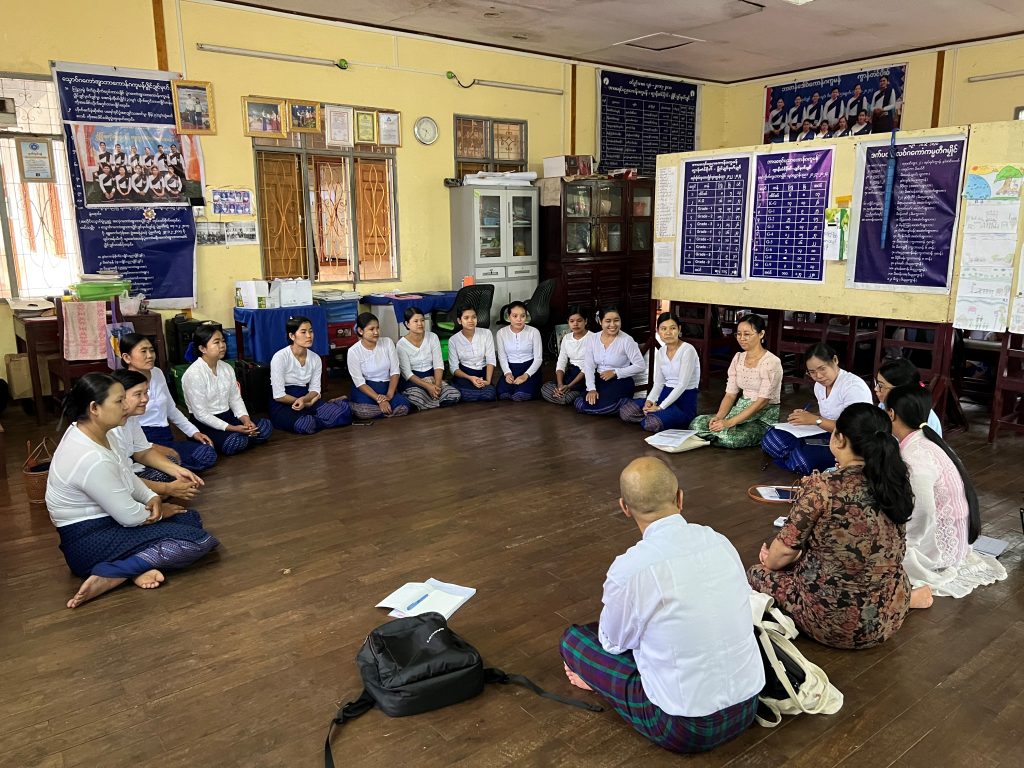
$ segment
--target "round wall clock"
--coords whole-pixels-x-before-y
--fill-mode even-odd
[[[431,145],[436,141],[439,135],[438,125],[434,119],[428,116],[423,116],[416,121],[414,127],[414,137],[421,143],[425,145]]]

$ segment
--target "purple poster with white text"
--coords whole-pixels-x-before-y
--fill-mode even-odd
[[[890,149],[889,143],[866,147],[856,240],[855,261],[852,284],[861,287],[889,287],[948,289],[961,177],[966,141],[965,137],[947,140],[900,143],[895,147],[896,161],[887,232],[883,246],[882,235],[887,171]]]
[[[748,155],[728,158],[711,158],[683,162],[681,189],[682,196],[680,230],[680,274],[685,277],[724,278],[741,279],[745,237],[745,228],[751,159]]]
[[[824,261],[823,250],[825,211],[829,204],[833,148],[825,148],[816,150],[787,152],[757,156],[753,226],[751,249],[750,278],[822,282],[824,276]]]

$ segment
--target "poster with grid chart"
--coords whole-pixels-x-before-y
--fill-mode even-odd
[[[751,155],[682,161],[681,168],[680,234],[677,240],[679,250],[678,260],[681,277],[710,280],[742,279],[743,258],[745,250],[745,234],[749,203]]]
[[[822,282],[824,277],[823,247],[825,211],[829,204],[833,148],[762,155],[757,157],[754,197],[754,209],[749,276],[754,279],[814,282]]]

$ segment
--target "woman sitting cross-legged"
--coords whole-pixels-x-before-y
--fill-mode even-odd
[[[636,385],[633,377],[643,372],[645,368],[643,357],[635,340],[621,331],[621,316],[616,307],[606,307],[598,312],[602,331],[589,337],[584,348],[584,364],[583,368],[586,384],[586,395],[574,401],[577,412],[592,415],[616,415],[623,403],[632,398]]]
[[[698,416],[690,425],[690,429],[695,430],[700,438],[711,441],[717,446],[727,448],[744,448],[758,445],[771,427],[779,420],[782,368],[780,359],[764,347],[765,322],[759,315],[749,314],[738,320],[735,336],[742,350],[735,355],[729,367],[726,391],[716,414]]]
[[[173,461],[194,472],[202,472],[214,466],[218,457],[212,440],[187,419],[174,402],[163,372],[156,364],[156,354],[150,339],[135,333],[123,336],[120,341],[120,350],[122,361],[128,370],[139,372],[148,379],[149,400],[144,412],[137,418],[147,439]],[[170,428],[171,422],[190,440],[184,441],[175,440]]]
[[[219,453],[230,456],[239,453],[254,445],[265,443],[273,433],[273,426],[268,419],[251,420],[239,390],[234,369],[223,361],[227,349],[223,333],[219,327],[202,325],[194,331],[193,344],[201,356],[191,364],[182,377],[182,387],[187,405],[195,421],[210,437]]]
[[[313,434],[320,430],[349,425],[353,419],[349,405],[344,399],[323,400],[321,394],[322,362],[318,354],[311,351],[314,339],[313,323],[304,316],[295,316],[286,320],[286,331],[290,345],[276,352],[271,360],[270,371],[272,398],[269,405],[269,416],[275,427],[299,434]]]
[[[811,474],[813,470],[825,470],[834,465],[834,459],[828,445],[828,434],[835,429],[835,420],[848,405],[857,402],[871,404],[873,400],[867,384],[859,377],[840,368],[835,351],[828,344],[821,342],[808,347],[803,356],[808,376],[815,382],[813,390],[818,406],[818,415],[811,411],[808,405],[789,414],[787,421],[792,425],[819,428],[822,432],[802,438],[781,429],[774,427],[767,432],[761,443],[762,449],[780,467],[803,476]]]
[[[346,360],[347,366],[353,384],[351,396],[352,410],[355,416],[361,419],[387,418],[407,415],[413,406],[406,397],[398,392],[400,365],[394,342],[388,337],[381,337],[378,318],[373,313],[365,312],[357,315],[356,326],[360,341],[348,349]]]
[[[488,329],[477,328],[477,313],[472,307],[466,307],[457,313],[457,320],[462,330],[450,337],[448,349],[450,369],[452,373],[452,383],[461,393],[463,402],[491,402],[497,399],[496,389],[491,383],[496,362],[494,343],[492,335]]]
[[[911,609],[931,607],[933,595],[959,598],[968,595],[978,586],[994,583],[1006,578],[1005,568],[994,558],[974,551],[971,546],[981,530],[980,505],[975,490],[959,457],[926,422],[931,406],[931,396],[927,390],[917,385],[907,385],[889,390],[886,400],[887,410],[892,422],[893,433],[900,442],[900,452],[909,469],[914,502],[913,512],[906,528],[906,554],[903,564],[912,585]]]
[[[910,607],[911,587],[903,566],[906,549],[905,526],[915,505],[908,473],[886,415],[873,405],[858,403],[848,406],[837,420],[829,443],[839,469],[822,474],[817,472],[800,480],[789,517],[770,546],[762,545],[759,563],[748,570],[748,579],[754,590],[773,596],[780,609],[792,617],[800,631],[823,644],[838,648],[859,649],[881,644],[900,628]]]
[[[555,370],[555,381],[545,383],[541,390],[542,397],[549,402],[560,405],[572,405],[585,391],[585,377],[582,370],[585,358],[585,344],[592,333],[586,329],[586,321],[582,309],[577,306],[570,308],[568,319],[569,332],[561,338]]]
[[[149,400],[149,383],[144,375],[136,371],[123,369],[112,372],[112,378],[124,388],[123,406],[125,414],[125,423],[112,429],[108,434],[111,447],[146,485],[164,499],[171,497],[188,502],[195,499],[204,483],[202,479],[189,470],[177,464],[172,457],[167,456],[164,449],[151,443],[147,438],[140,423],[140,418],[147,409]]]
[[[619,414],[623,421],[637,423],[647,432],[658,432],[668,429],[685,429],[695,417],[700,377],[700,362],[695,347],[679,339],[680,326],[670,313],[666,312],[659,315],[657,330],[664,345],[656,351],[654,381],[646,399],[630,399],[622,405]]]
[[[497,392],[499,399],[520,402],[535,399],[539,396],[542,384],[541,375],[541,367],[543,360],[543,343],[539,330],[527,324],[527,307],[522,301],[514,301],[509,306],[509,325],[496,332],[496,353],[503,375],[498,381]]]
[[[402,392],[418,411],[453,405],[461,401],[461,392],[443,380],[444,363],[439,339],[436,334],[425,330],[426,321],[423,311],[417,307],[408,307],[404,313],[404,323],[408,331],[396,344],[402,380]]]
[[[72,609],[130,579],[140,588],[156,588],[165,580],[164,571],[186,567],[214,549],[220,542],[203,529],[199,513],[161,502],[159,496],[134,475],[128,462],[122,460],[109,441],[109,431],[125,422],[124,388],[107,374],[90,373],[78,380],[65,398],[62,418],[70,422],[51,463],[47,482],[46,506],[60,537],[60,546],[71,572],[85,581],[66,605]]]

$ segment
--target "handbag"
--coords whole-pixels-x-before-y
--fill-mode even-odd
[[[365,713],[375,706],[390,717],[403,717],[430,711],[461,702],[479,695],[487,683],[520,684],[539,695],[561,703],[595,712],[604,711],[600,705],[560,696],[544,690],[522,675],[510,674],[495,668],[486,668],[478,650],[449,628],[442,614],[429,612],[420,615],[396,619],[378,627],[369,633],[356,658],[364,688],[359,697],[341,707],[332,721],[324,746],[324,768],[335,768],[330,743],[334,728]]]
[[[811,714],[834,714],[842,708],[844,696],[829,680],[824,671],[801,654],[792,641],[799,634],[793,621],[774,605],[774,599],[769,595],[751,592],[750,600],[754,629],[763,661],[766,683],[760,694],[756,719],[762,727],[773,728],[782,723],[782,715]]]
[[[133,323],[125,321],[117,321],[117,301],[112,304],[111,315],[111,323],[106,324],[107,345],[106,352],[108,366],[112,371],[123,368],[120,350],[120,340],[126,335],[135,332]]]

